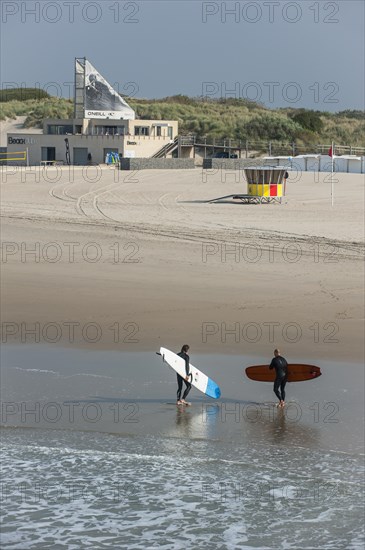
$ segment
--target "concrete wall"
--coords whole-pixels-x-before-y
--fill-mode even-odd
[[[130,159],[126,158],[122,158],[120,165],[121,170],[133,170],[156,169],[195,169],[194,159],[178,159],[170,158],[154,159],[134,158]]]
[[[194,148],[192,147],[181,147],[180,150],[180,158],[194,158]]]
[[[203,169],[212,169],[235,170],[240,170],[248,166],[261,166],[264,164],[262,158],[248,159],[226,159],[211,158],[207,159],[203,159]]]

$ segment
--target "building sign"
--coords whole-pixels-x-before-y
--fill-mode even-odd
[[[116,92],[113,88],[93,66],[89,61],[85,60],[84,66],[80,66],[79,61],[76,68],[76,72],[80,74],[80,70],[84,71],[84,110],[85,118],[114,119],[135,120],[135,112],[127,103],[120,94]]]
[[[9,136],[8,139],[8,144],[11,145],[29,145],[37,143],[35,139],[26,137],[24,138],[13,137]]]

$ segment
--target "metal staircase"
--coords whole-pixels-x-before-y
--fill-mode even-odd
[[[163,158],[174,151],[174,150],[178,148],[179,141],[179,137],[177,135],[174,140],[170,143],[166,144],[154,154],[150,157],[153,158]]]

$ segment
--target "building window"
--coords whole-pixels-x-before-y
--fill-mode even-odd
[[[150,129],[149,127],[139,126],[135,126],[135,136],[149,136],[150,134]]]
[[[92,135],[107,135],[116,136],[121,135],[121,136],[125,134],[125,127],[123,126],[95,126],[92,130]]]
[[[71,125],[48,125],[48,134],[53,135],[60,135],[73,134],[73,126]]]
[[[173,137],[173,128],[174,127],[170,126],[168,128],[168,136],[171,140]]]
[[[157,137],[161,137],[162,133],[162,129],[161,126],[156,126],[156,135]]]

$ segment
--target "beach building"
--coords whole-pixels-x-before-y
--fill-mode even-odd
[[[44,120],[42,133],[7,133],[7,151],[9,158],[19,158],[19,160],[9,160],[7,164],[47,165],[55,163],[81,165],[105,163],[108,158],[132,158],[171,157],[177,149],[178,122],[166,120],[144,120],[136,118],[135,112],[124,99],[102,76],[86,58],[76,58],[75,63],[74,96],[74,117],[70,119],[48,119]]]

